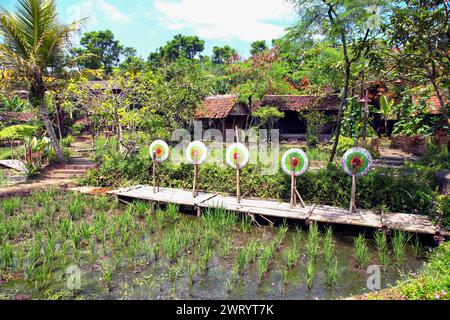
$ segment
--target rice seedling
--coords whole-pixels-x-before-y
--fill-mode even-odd
[[[93,198],[92,204],[92,208],[96,210],[101,212],[109,210],[110,206],[110,198],[105,196],[101,196]]]
[[[363,268],[367,265],[368,261],[368,249],[366,241],[364,235],[360,234],[354,241],[354,251],[356,259],[357,265],[359,268]]]
[[[374,238],[376,245],[378,253],[379,253],[383,252],[387,250],[387,241],[386,234],[383,232],[375,232],[374,234]]]
[[[204,272],[207,272],[209,267],[210,260],[212,259],[213,254],[212,249],[208,248],[207,249],[203,251],[201,256],[200,257],[199,265],[201,270]]]
[[[285,268],[282,271],[282,277],[281,281],[283,285],[284,286],[288,285],[289,281],[289,270]],[[282,293],[284,293],[284,287],[282,287],[280,291]]]
[[[308,259],[308,262],[306,271],[306,275],[307,285],[308,289],[312,289],[314,284],[315,270],[314,262],[313,259]]]
[[[106,213],[102,212],[96,215],[95,216],[93,222],[93,231],[99,241],[101,239],[108,222],[107,221]]]
[[[150,209],[149,203],[144,201],[136,201],[134,204],[134,210],[139,218],[144,219],[147,214],[149,211],[149,207]]]
[[[59,230],[61,239],[67,239],[68,235],[72,225],[72,222],[68,219],[64,217],[63,216],[60,220],[59,225]]]
[[[295,266],[300,256],[298,250],[297,244],[294,242],[291,246],[287,248],[282,252],[282,256],[286,267],[289,268],[291,268]]]
[[[30,220],[31,227],[34,229],[38,229],[42,227],[43,222],[44,218],[44,214],[42,210],[38,210],[33,214],[31,215]]]
[[[95,262],[96,258],[96,241],[94,237],[91,237],[88,242],[88,249],[89,247],[88,254],[88,260],[90,264],[93,264]]]
[[[14,219],[13,220],[12,218],[7,220],[0,223],[0,238],[4,241],[9,240],[13,240],[21,233],[22,227],[22,220]]]
[[[13,248],[11,244],[8,242],[6,242],[1,245],[0,246],[0,264],[1,268],[6,270],[7,268],[11,268],[13,265]]]
[[[72,251],[75,261],[79,261],[80,257],[80,253],[82,237],[79,231],[80,230],[76,228],[72,228],[70,232],[70,235],[72,247]]]
[[[165,220],[165,213],[161,209],[157,209],[156,212],[156,218],[159,228],[164,228]]]
[[[168,274],[169,281],[173,284],[176,280],[178,276],[179,269],[177,265],[174,264],[169,266],[167,276]]]
[[[252,225],[252,223],[250,217],[248,215],[244,214],[241,219],[241,228],[242,232],[246,234],[250,232]]]
[[[323,243],[324,257],[325,259],[325,263],[328,267],[331,264],[333,255],[334,255],[333,238],[333,231],[332,227],[328,227],[326,230],[324,239]]]
[[[247,253],[245,249],[240,249],[236,257],[235,263],[233,269],[233,273],[237,275],[242,275],[247,265]]]
[[[153,257],[156,262],[159,258],[159,251],[160,253],[159,245],[157,243],[153,243],[151,249],[153,256]]]
[[[81,222],[78,227],[80,236],[83,240],[87,241],[91,238],[92,234],[92,229],[90,225],[86,222]]]
[[[227,231],[232,229],[235,225],[237,221],[237,216],[234,214],[228,211],[222,207],[218,207],[216,208],[208,208],[202,216],[201,223],[206,227],[210,229],[216,230]]]
[[[374,235],[374,239],[376,244],[379,260],[381,264],[385,267],[389,265],[389,255],[387,243],[387,238],[385,233],[383,232],[375,232]]]
[[[169,204],[168,204],[166,209],[166,213],[169,219],[173,221],[177,220],[177,219],[179,215],[179,206],[176,204],[171,203]]]
[[[220,249],[220,253],[223,259],[224,258],[228,258],[232,250],[233,246],[233,240],[231,236],[226,236],[221,242]]]
[[[56,235],[54,230],[50,228],[46,228],[46,236],[47,234],[46,244],[43,248],[43,254],[44,258],[43,260],[44,264],[48,265],[49,267],[52,266],[53,261],[55,256],[56,248]]]
[[[79,220],[83,215],[85,208],[85,203],[77,195],[68,205],[68,210],[73,221]]]
[[[34,198],[36,202],[39,206],[43,206],[44,205],[50,201],[49,195],[47,193],[43,192],[38,192],[34,194]]]
[[[191,261],[188,265],[187,267],[187,271],[189,283],[189,286],[192,286],[194,283],[195,276],[198,271],[198,266],[195,261]]]
[[[141,249],[140,240],[135,236],[134,235],[128,245],[125,249],[125,252],[129,260],[133,262],[134,266],[136,268],[141,254]]]
[[[421,257],[423,250],[423,246],[418,235],[416,235],[414,241],[411,245],[412,249],[412,250],[414,257],[419,258]]]
[[[178,231],[176,229],[174,232],[170,233],[164,238],[162,243],[164,251],[166,255],[171,263],[175,262],[177,257],[180,250],[179,237]]]
[[[258,260],[257,266],[258,280],[260,285],[262,283],[261,282],[268,271],[269,269],[270,264],[275,253],[276,247],[272,246],[267,246],[261,250]]]
[[[327,285],[331,287],[335,285],[337,283],[338,263],[337,259],[336,258],[332,258],[328,264],[327,263],[326,267]]]
[[[20,198],[10,197],[12,198],[7,198],[2,201],[2,207],[5,214],[12,216],[21,206],[22,201]]]
[[[154,234],[156,230],[156,226],[153,217],[150,215],[148,215],[145,220],[146,220],[146,224],[148,232],[152,234],[153,232]]]
[[[45,212],[48,219],[48,222],[51,223],[53,222],[57,212],[57,206],[53,203],[47,203],[45,206]]]
[[[411,235],[406,233],[402,231],[395,230],[393,234],[393,236],[391,240],[392,250],[393,255],[395,259],[396,263],[400,264],[405,260],[406,256],[406,247],[411,238]]]
[[[317,223],[316,224],[315,222],[310,225],[309,229],[308,240],[307,250],[309,259],[314,260],[316,259],[319,252],[319,240],[320,242],[319,235],[319,231]]]
[[[105,262],[104,262],[100,268],[100,270],[102,274],[102,279],[103,285],[109,290],[107,291],[111,291],[112,287],[111,285],[112,281],[113,274],[113,270],[112,266],[109,263]]]
[[[36,288],[40,290],[42,290],[47,289],[51,282],[51,277],[52,273],[51,269],[48,268],[46,264],[42,264],[41,266],[36,267],[34,274],[34,283]]]

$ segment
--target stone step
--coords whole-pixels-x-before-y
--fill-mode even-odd
[[[87,171],[96,167],[96,164],[75,164],[73,165],[69,165],[65,166],[65,169],[72,170],[82,170]]]
[[[94,163],[93,161],[87,158],[81,157],[74,157],[68,162],[71,163],[86,163],[90,164]]]
[[[71,169],[63,168],[65,169],[61,169],[53,170],[50,172],[48,173],[53,174],[83,174],[88,170],[80,169]]]
[[[53,173],[48,173],[43,176],[44,178],[53,179],[67,179],[76,177],[81,176],[83,175],[81,174],[77,174]]]

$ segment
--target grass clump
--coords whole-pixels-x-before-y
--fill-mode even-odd
[[[369,259],[368,258],[368,249],[365,237],[363,234],[359,234],[359,235],[354,241],[354,252],[356,260],[357,265],[359,268],[363,268],[368,265],[367,264]]]

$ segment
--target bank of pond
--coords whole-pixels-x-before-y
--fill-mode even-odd
[[[149,204],[141,201],[127,205],[118,203],[114,198],[51,190],[46,192],[37,192],[25,197],[11,197],[0,200],[0,299],[268,299],[337,299],[367,293],[375,289],[382,289],[393,285],[405,275],[419,270],[426,259],[428,248],[416,235],[399,232],[388,234],[376,231],[335,230],[323,225],[292,225],[282,221],[276,224],[256,225],[249,216],[235,214],[219,208],[206,210],[200,218],[180,212],[180,208],[174,205],[159,208],[153,213]]]

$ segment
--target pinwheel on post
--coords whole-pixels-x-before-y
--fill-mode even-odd
[[[346,173],[350,176],[352,176],[352,186],[350,206],[350,214],[356,211],[357,207],[356,202],[356,198],[357,178],[367,175],[372,167],[373,161],[371,154],[365,149],[357,147],[359,148],[353,148],[349,150],[344,154],[342,162],[343,168]]]
[[[291,194],[290,203],[291,209],[296,208],[297,203],[299,199],[303,207],[307,206],[306,205],[297,189],[297,177],[303,175],[307,170],[309,165],[309,161],[307,155],[302,150],[298,149],[290,149],[283,155],[281,164],[283,170],[286,174],[291,176]]]
[[[149,149],[150,153],[153,163],[153,193],[159,192],[160,188],[159,169],[159,163],[163,162],[167,160],[169,156],[169,148],[168,144],[164,141],[160,140],[156,140],[151,144]],[[158,176],[158,179],[155,177]]]
[[[234,143],[229,146],[226,153],[226,158],[227,164],[231,167],[236,170],[236,182],[237,198],[237,202],[240,204],[241,200],[240,179],[241,171],[249,162],[249,151],[246,146],[240,143]]]
[[[194,169],[193,192],[193,196],[195,199],[198,195],[198,184],[199,180],[198,175],[199,169],[199,165],[203,164],[206,160],[208,150],[204,143],[198,141],[194,141],[187,146],[186,153],[186,158],[189,163],[194,165]]]

